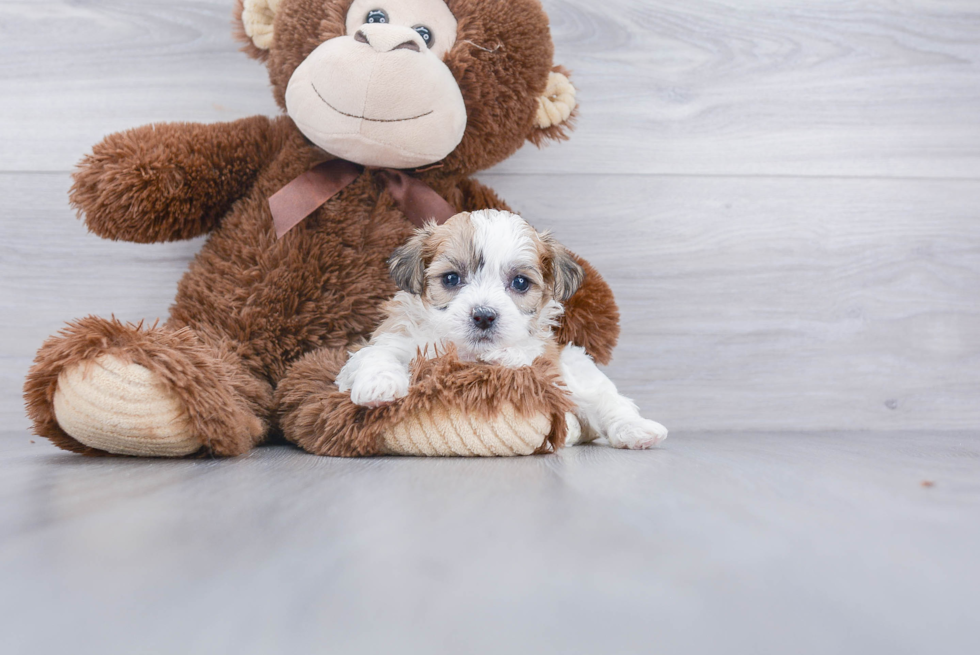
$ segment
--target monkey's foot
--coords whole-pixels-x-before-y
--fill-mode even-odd
[[[194,433],[186,407],[160,378],[143,366],[126,362],[110,353],[64,369],[59,376],[53,400],[54,412],[59,425],[69,435],[86,446],[114,454],[157,457],[181,457],[196,452],[202,445],[200,438]]]
[[[41,347],[25,383],[25,401],[36,433],[64,449],[91,455],[108,454],[165,457],[180,457],[196,454],[235,456],[248,451],[264,437],[268,424],[261,418],[271,412],[272,389],[269,384],[251,375],[242,365],[230,344],[207,339],[187,328],[145,327],[89,316],[71,323]]]

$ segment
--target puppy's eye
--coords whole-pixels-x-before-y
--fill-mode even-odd
[[[527,291],[531,285],[530,280],[523,276],[516,276],[511,283],[511,288],[520,293],[523,293]]]
[[[458,286],[460,283],[460,278],[459,274],[454,272],[443,274],[442,279],[443,283],[445,286],[450,288]]]
[[[388,15],[382,10],[376,9],[368,12],[365,22],[368,24],[389,23]]]
[[[428,47],[431,48],[434,42],[434,36],[429,28],[422,26],[416,26],[414,29],[422,38]]]

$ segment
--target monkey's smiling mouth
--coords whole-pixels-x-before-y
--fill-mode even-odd
[[[372,122],[387,123],[408,121],[418,119],[433,113],[434,109],[416,116],[403,118],[391,119],[370,118],[365,116],[359,116],[342,111],[335,107],[324,98],[311,81],[311,86],[316,94],[325,105],[339,114],[356,119],[360,119]]]

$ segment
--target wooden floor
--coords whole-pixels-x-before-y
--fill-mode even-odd
[[[566,449],[560,455],[513,460],[333,459],[312,457],[286,446],[266,448],[234,461],[155,461],[84,459],[9,434],[0,443],[0,622],[5,653],[250,653],[706,653],[810,653],[817,654],[976,653],[980,643],[977,609],[980,598],[980,447],[975,434],[703,434],[688,434],[661,451],[623,452],[595,445]]]
[[[179,278],[202,241],[148,246],[99,241],[74,219],[65,199],[72,167],[104,134],[156,121],[219,121],[276,112],[263,68],[237,51],[230,35],[231,0],[0,0],[0,427],[0,652],[359,653],[980,653],[980,230],[980,4],[972,0],[813,1],[773,0],[547,0],[558,61],[573,70],[582,112],[572,141],[540,151],[530,147],[480,177],[526,216],[593,262],[613,286],[623,311],[624,336],[608,374],[673,434],[660,451],[634,454],[591,446],[519,461],[329,460],[274,446],[234,461],[170,462],[83,459],[31,438],[19,391],[34,352],[65,320],[91,314],[134,320],[164,316]]]

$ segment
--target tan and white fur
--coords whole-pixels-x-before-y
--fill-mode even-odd
[[[529,365],[541,355],[557,358],[562,379],[576,406],[575,416],[582,429],[569,431],[568,445],[604,436],[616,448],[646,449],[660,443],[667,435],[666,427],[641,417],[635,404],[621,394],[583,349],[574,345],[558,346],[552,331],[562,313],[562,302],[568,299],[584,280],[584,272],[566,250],[546,233],[538,233],[520,217],[511,212],[486,210],[456,215],[443,225],[428,224],[393,255],[389,263],[392,276],[401,290],[386,306],[387,317],[364,348],[354,352],[336,379],[340,391],[350,391],[353,403],[374,408],[407,395],[410,383],[409,365],[418,355],[433,357],[452,344],[464,360],[492,363],[515,368]]]

